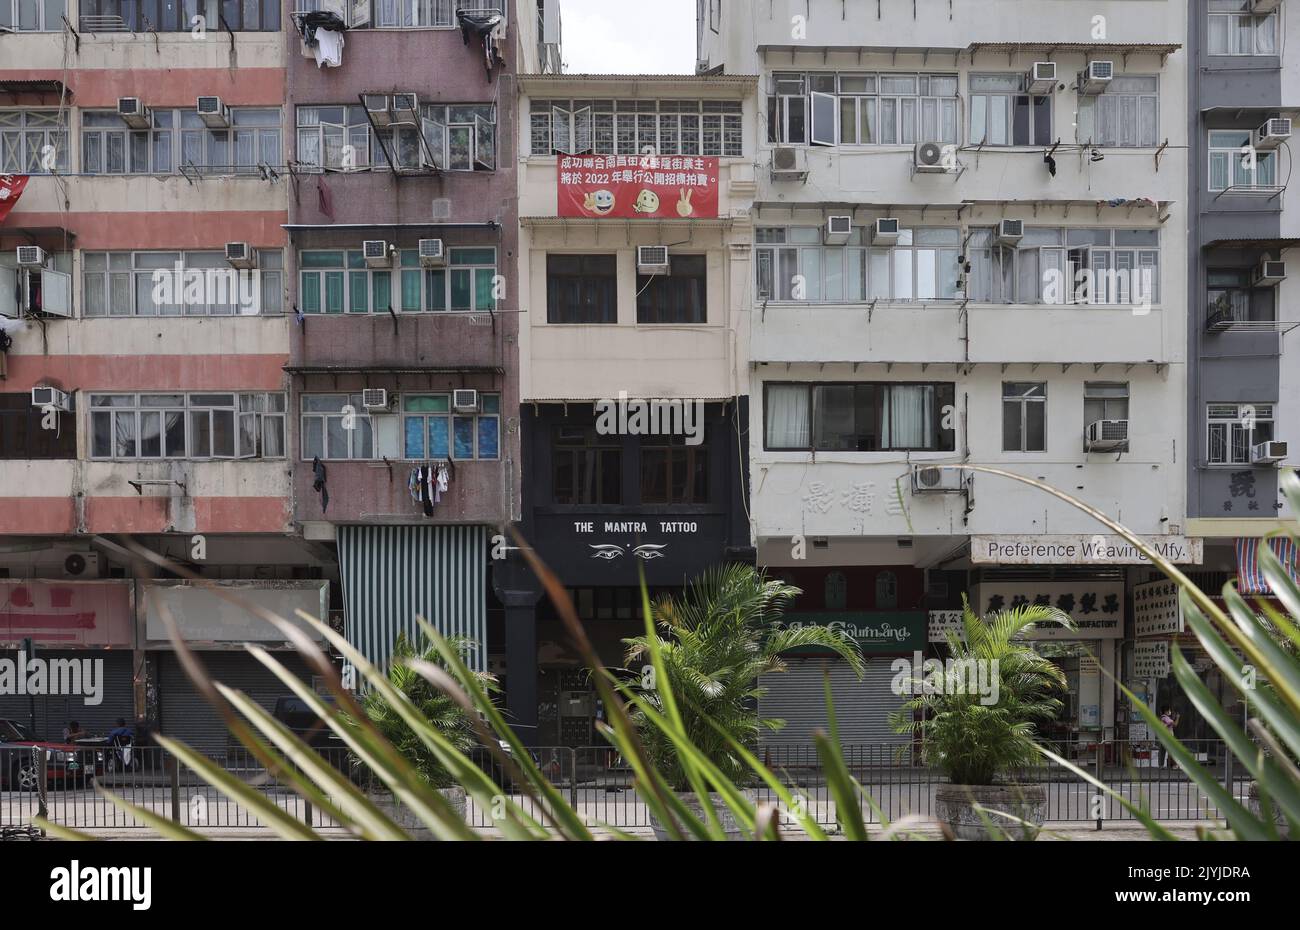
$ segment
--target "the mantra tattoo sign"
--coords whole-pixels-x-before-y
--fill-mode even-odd
[[[580,156],[560,156],[557,160],[557,186],[558,216],[579,218],[712,219],[719,215],[719,173],[717,157],[633,155],[584,155]]]

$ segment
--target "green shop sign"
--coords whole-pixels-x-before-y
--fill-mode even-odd
[[[784,628],[796,628],[807,626],[822,626],[845,633],[856,640],[864,654],[880,654],[909,653],[926,648],[929,615],[924,611],[886,612],[856,611],[804,612],[786,612],[778,623]],[[806,647],[790,651],[794,654],[825,653],[822,647]]]

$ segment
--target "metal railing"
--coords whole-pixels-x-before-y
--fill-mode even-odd
[[[137,748],[127,757],[112,747],[81,755],[77,766],[50,750],[19,747],[0,749],[0,825],[8,834],[20,831],[42,812],[54,823],[91,832],[143,827],[145,822],[97,792],[99,786],[132,805],[193,829],[264,827],[253,809],[205,782],[200,775],[159,748]],[[1183,771],[1164,759],[1158,743],[1108,740],[1049,744],[1051,750],[1162,821],[1201,821],[1219,819],[1221,813]],[[587,823],[624,829],[651,827],[650,812],[638,795],[631,769],[613,748],[593,746],[533,748],[532,756],[548,779]],[[862,818],[871,823],[934,813],[936,790],[948,781],[938,770],[924,764],[917,746],[881,744],[843,746],[845,764],[871,800],[861,800]],[[1014,774],[1014,781],[1046,787],[1048,823],[1132,822],[1135,815],[1074,772],[1044,757],[1041,764]],[[813,746],[766,746],[758,755],[820,825],[833,826],[837,821],[836,804]],[[241,746],[209,754],[210,759],[289,815],[322,830],[341,827],[329,815],[303,800],[280,773],[269,771]],[[1210,776],[1244,804],[1250,777],[1219,740],[1183,741]],[[544,823],[546,811],[511,779],[507,769],[485,751],[475,751],[473,758],[510,800]],[[366,791],[378,783],[342,749],[318,750],[328,762]],[[468,798],[466,821],[475,828],[494,827],[494,811]],[[749,789],[757,800],[780,805],[776,792],[757,783]]]

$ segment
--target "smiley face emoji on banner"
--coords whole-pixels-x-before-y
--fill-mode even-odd
[[[652,214],[658,212],[660,205],[660,201],[658,195],[653,191],[649,189],[642,189],[635,200],[633,207],[634,212]]]
[[[613,193],[606,189],[602,189],[584,194],[583,209],[601,216],[609,214],[615,206],[615,199]]]

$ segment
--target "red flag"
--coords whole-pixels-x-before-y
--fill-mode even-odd
[[[18,200],[25,188],[29,179],[29,175],[10,175],[0,174],[0,222],[4,221],[13,206]]]
[[[321,213],[333,221],[334,215],[332,204],[332,198],[328,189],[323,183],[322,179],[318,176],[317,180],[318,206]]]

